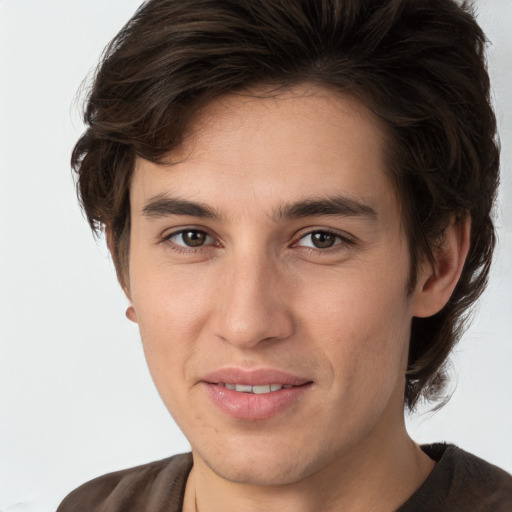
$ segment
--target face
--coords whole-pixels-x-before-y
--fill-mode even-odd
[[[415,296],[407,293],[409,255],[401,224],[400,209],[390,180],[385,172],[383,130],[369,111],[356,100],[316,87],[294,89],[272,98],[231,95],[211,103],[193,123],[182,146],[168,157],[172,165],[160,166],[139,159],[131,186],[130,296],[140,330],[148,365],[163,401],[191,443],[195,460],[227,480],[255,484],[286,484],[370,452],[381,443],[390,441],[403,423],[404,374]]]

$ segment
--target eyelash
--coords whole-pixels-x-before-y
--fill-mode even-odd
[[[297,239],[297,241],[293,242],[292,247],[300,247],[309,253],[317,255],[328,255],[345,249],[349,246],[353,246],[355,242],[347,236],[335,231],[326,229],[315,229],[302,233]],[[304,240],[305,238],[313,236],[315,234],[322,234],[335,237],[335,241],[332,246],[324,248],[301,246],[298,245],[300,241]]]
[[[303,233],[289,246],[294,247],[300,247],[304,250],[315,255],[322,254],[330,254],[342,250],[341,246],[344,248],[355,244],[354,240],[333,230],[323,229],[314,229]],[[200,251],[214,247],[221,247],[220,243],[216,242],[213,244],[207,244],[195,247],[175,244],[171,239],[189,232],[194,232],[199,234],[203,234],[214,240],[214,237],[204,230],[196,228],[186,228],[175,231],[163,237],[161,243],[167,244],[172,250],[181,254],[194,254]],[[334,236],[336,240],[332,246],[324,248],[319,248],[303,246],[298,245],[300,241],[317,233]]]
[[[206,249],[204,248],[211,248],[212,244],[203,245],[195,247],[187,246],[183,245],[183,246],[177,244],[170,239],[189,232],[201,233],[214,240],[214,237],[204,230],[196,228],[185,228],[171,233],[166,235],[162,238],[161,242],[166,244],[173,250],[181,254],[193,254]],[[216,243],[212,245],[215,246],[220,246],[220,244]]]

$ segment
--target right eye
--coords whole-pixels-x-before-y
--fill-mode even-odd
[[[173,233],[165,237],[165,240],[170,242],[180,247],[191,248],[195,248],[202,247],[206,245],[211,245],[214,243],[214,239],[204,231],[196,229],[185,229]]]

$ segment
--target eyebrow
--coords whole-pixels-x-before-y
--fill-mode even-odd
[[[324,198],[309,198],[283,205],[273,212],[272,219],[276,222],[315,216],[331,216],[364,217],[371,219],[377,219],[377,212],[370,206],[357,199],[345,196],[335,196]],[[147,217],[158,218],[175,215],[189,216],[217,221],[221,220],[221,215],[213,208],[205,204],[167,196],[162,193],[149,199],[142,209],[142,214]]]
[[[309,198],[285,205],[276,210],[273,216],[274,220],[295,219],[313,216],[336,216],[359,217],[365,217],[371,219],[377,219],[378,216],[376,210],[369,205],[357,199],[346,196],[336,196],[324,198]]]
[[[142,210],[142,214],[147,217],[154,218],[158,218],[175,215],[191,216],[201,218],[218,221],[221,217],[212,207],[199,203],[167,196],[164,194],[160,194],[149,199],[144,206]]]

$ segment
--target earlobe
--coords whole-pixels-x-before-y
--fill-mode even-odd
[[[130,320],[135,323],[137,323],[137,319],[135,310],[133,306],[133,305],[130,304],[126,311],[126,317]]]
[[[433,251],[435,259],[435,265],[429,262],[425,262],[424,267],[421,269],[413,300],[413,316],[420,317],[429,317],[439,312],[449,300],[459,280],[470,246],[471,220],[469,214],[456,218],[452,218],[439,245]]]

